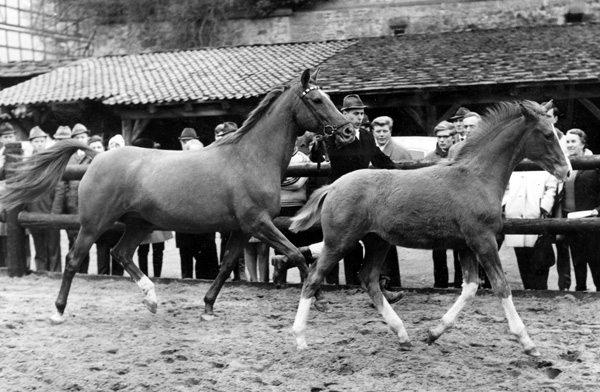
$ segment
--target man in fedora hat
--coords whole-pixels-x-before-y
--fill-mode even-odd
[[[68,126],[59,126],[53,136],[53,138],[57,141],[65,140],[71,138],[72,134],[71,128]]]
[[[186,145],[189,141],[194,140],[199,140],[199,139],[196,132],[194,128],[186,127],[188,128],[184,128],[179,138],[181,144],[182,150],[186,150]]]
[[[37,271],[42,271],[61,272],[62,268],[61,263],[60,234],[60,230],[48,228],[44,229],[36,228],[29,228],[32,235],[35,249],[35,256],[34,258]],[[63,211],[64,187],[58,185],[53,191],[48,193],[42,198],[25,206],[26,211],[46,213],[59,214]],[[33,147],[33,155],[38,154],[45,150],[47,146],[48,136],[38,125],[30,129],[29,140]]]
[[[73,126],[71,138],[79,141],[85,144],[87,144],[89,137],[90,132],[89,131],[83,124],[78,123]]]
[[[216,126],[214,131],[215,137],[215,142],[221,139],[227,135],[234,132],[238,130],[238,126],[235,122],[227,121]],[[233,272],[233,280],[236,281],[243,280],[243,277],[245,277],[245,266],[244,251],[238,260],[237,267],[234,267]],[[223,260],[226,244],[229,238],[230,233],[226,232],[220,232],[221,248],[220,259]]]
[[[375,168],[385,169],[395,169],[399,167],[387,156],[383,153],[376,143],[372,133],[365,129],[360,129],[365,115],[364,110],[367,106],[363,104],[358,94],[349,94],[344,97],[341,112],[352,125],[354,132],[349,138],[343,138],[336,134],[323,138],[331,166],[328,182],[332,183],[344,175],[353,171],[368,168],[371,163]],[[344,258],[344,267],[346,279],[346,284],[353,285],[360,284],[358,273],[363,263],[363,248],[358,242],[353,250]],[[383,292],[390,303],[396,302],[403,297],[404,293],[393,293],[385,290],[385,281],[381,280]],[[311,152],[311,160],[319,161],[323,156],[315,156],[314,151],[319,151],[320,147],[315,144]]]
[[[465,141],[465,137],[464,132],[462,121],[465,115],[471,111],[464,107],[459,107],[458,111],[453,116],[448,119],[449,122],[453,124],[456,132],[456,138],[455,142]]]
[[[54,139],[59,143],[72,139],[78,140],[87,145],[87,141],[89,138],[89,132],[85,126],[81,124],[76,124],[72,129],[67,126],[59,126],[54,135]],[[79,180],[64,181],[65,196],[64,197],[64,213],[69,214],[78,214],[78,194]],[[82,165],[91,163],[92,158],[82,150],[78,150],[69,159],[68,165]],[[66,230],[70,249],[72,248],[79,230]],[[87,274],[89,265],[89,253],[84,259],[79,268],[79,273]],[[67,264],[71,258],[68,253],[65,260]]]
[[[30,131],[29,137],[28,139],[32,146],[34,154],[38,153],[44,150],[47,144],[48,136],[39,126],[34,126]]]

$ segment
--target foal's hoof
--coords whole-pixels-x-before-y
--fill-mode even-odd
[[[385,290],[383,293],[385,298],[389,304],[393,304],[399,301],[405,296],[405,291],[393,292]]]
[[[201,318],[204,321],[211,321],[215,319],[217,317],[213,314],[202,313]]]
[[[321,312],[332,312],[332,308],[327,300],[323,299],[321,300],[316,300],[314,303],[316,309]]]
[[[153,301],[148,299],[144,299],[143,302],[143,303],[151,313],[156,314],[158,305],[156,301]]]
[[[429,345],[433,344],[439,337],[440,336],[432,332],[432,330],[429,330],[428,333],[427,340],[426,338],[426,343]]]
[[[541,355],[537,348],[535,347],[534,347],[530,349],[526,349],[525,352],[528,355],[534,357],[540,357]]]
[[[409,351],[411,350],[413,346],[410,340],[405,342],[401,342],[399,343],[399,347],[401,351]]]
[[[50,318],[50,323],[53,325],[57,325],[61,324],[65,322],[65,317],[64,319],[63,315],[58,312],[55,312]]]

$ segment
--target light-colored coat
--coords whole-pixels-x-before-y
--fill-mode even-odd
[[[394,139],[390,139],[388,143],[383,147],[382,151],[386,155],[393,161],[410,160],[412,159],[410,152]]]
[[[536,219],[541,218],[540,208],[543,208],[546,212],[551,212],[557,192],[557,179],[546,171],[523,171],[521,172],[514,172],[511,176],[504,198],[505,212],[506,218],[519,219]],[[505,236],[505,245],[513,247],[533,247],[538,237],[537,234],[529,235],[515,234]]]

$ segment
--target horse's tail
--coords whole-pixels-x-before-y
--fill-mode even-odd
[[[0,206],[5,209],[10,209],[22,204],[30,203],[41,198],[46,195],[55,188],[61,178],[72,155],[78,150],[83,150],[93,156],[97,153],[81,142],[73,140],[62,141],[39,153],[32,156],[19,165],[14,175],[7,180],[4,188],[0,193]]]
[[[307,202],[296,214],[291,220],[292,222],[289,228],[290,231],[297,232],[306,230],[314,225],[320,218],[323,203],[326,197],[334,185],[332,184],[320,188],[313,193]]]

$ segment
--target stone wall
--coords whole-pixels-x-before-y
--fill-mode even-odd
[[[297,11],[286,16],[258,19],[231,19],[227,28],[231,35],[230,45],[269,43],[277,43],[343,39],[392,35],[394,26],[400,27],[405,26],[405,33],[410,34],[428,33],[472,29],[483,29],[545,24],[561,24],[565,22],[565,14],[571,9],[582,9],[586,11],[586,20],[596,20],[600,14],[600,6],[597,1],[561,0],[502,0],[498,1],[486,0],[481,1],[465,0],[444,1],[422,0],[331,0],[309,11]]]
[[[403,28],[406,34],[436,33],[440,32],[547,24],[565,24],[565,14],[570,10],[585,10],[585,21],[600,21],[600,1],[596,0],[407,0],[329,0],[310,10],[279,13],[286,15],[266,18],[231,18],[222,28],[221,42],[225,45],[242,45],[347,39],[351,38],[385,36],[394,34],[393,27]],[[147,37],[139,26],[96,26],[93,47],[94,56],[135,53],[145,50],[160,50],[147,42],[143,46],[139,37]],[[170,23],[166,22],[152,28],[167,31]]]

